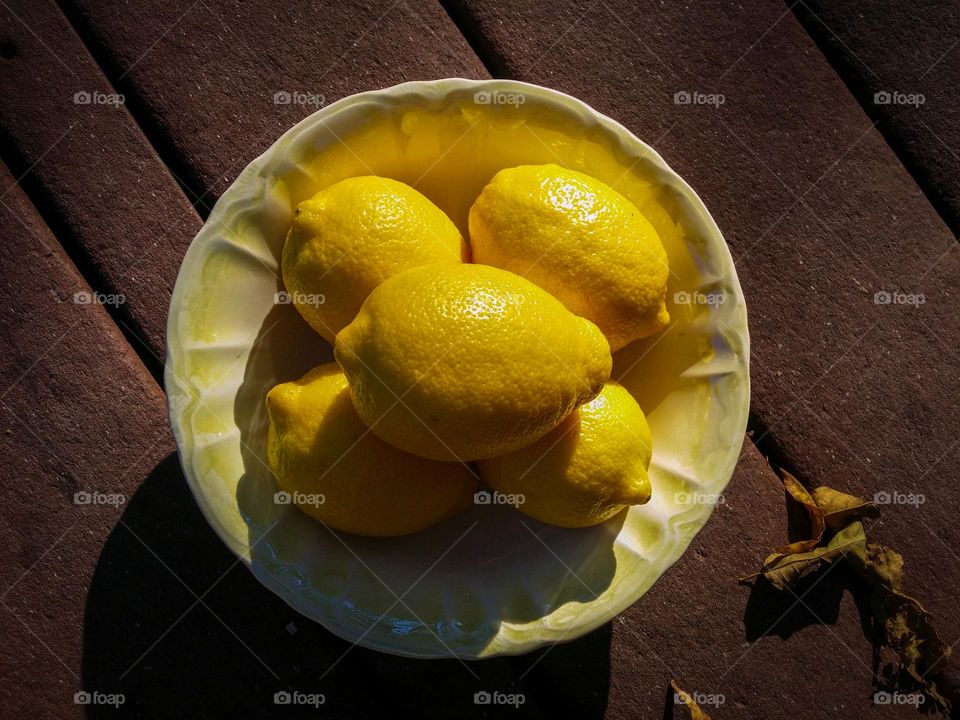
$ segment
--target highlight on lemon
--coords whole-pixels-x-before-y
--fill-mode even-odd
[[[669,316],[666,306],[666,285],[669,273],[666,253],[654,227],[629,200],[607,185],[583,173],[549,164],[520,166],[499,171],[474,202],[469,215],[469,241],[474,261],[504,268],[525,277],[557,297],[572,312],[592,320],[603,332],[614,352],[634,340],[654,334],[668,325]]]

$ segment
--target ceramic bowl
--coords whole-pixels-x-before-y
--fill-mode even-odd
[[[727,245],[700,198],[653,150],[624,127],[564,93],[520,82],[447,79],[409,83],[345,98],[306,117],[250,163],[220,199],[184,257],[170,305],[165,379],[171,424],[188,484],[211,527],[262,583],[295,609],[344,639],[374,649],[407,656],[476,658],[527,652],[545,644],[573,639],[607,622],[641,597],[683,552],[708,519],[731,476],[743,442],[749,405],[748,334],[745,302]],[[331,347],[309,329],[283,295],[277,260],[296,204],[348,175],[379,174],[411,183],[446,211],[466,233],[466,211],[485,183],[502,167],[549,161],[580,170],[609,183],[639,206],[661,234],[671,264],[667,302],[672,324],[656,336],[633,343],[614,355],[614,374],[634,395],[650,420],[654,450],[650,473],[654,498],[594,528],[571,530],[540,524],[511,508],[479,503],[464,514],[416,535],[392,539],[361,538],[336,532],[275,500],[276,484],[265,462],[265,392],[332,358]]]

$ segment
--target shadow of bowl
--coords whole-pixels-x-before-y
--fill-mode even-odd
[[[257,581],[226,548],[210,528],[185,484],[175,453],[154,468],[125,507],[123,515],[104,545],[87,595],[81,675],[82,687],[90,692],[123,693],[125,703],[117,709],[107,705],[86,705],[87,717],[278,717],[318,717],[318,710],[311,705],[278,707],[273,696],[279,692],[321,693],[326,699],[320,713],[342,718],[405,717],[416,708],[416,716],[537,718],[562,709],[564,698],[576,698],[580,717],[603,718],[610,676],[609,651],[611,633],[609,624],[575,641],[519,658],[498,658],[479,661],[439,660],[429,663],[380,653],[350,644],[295,612]],[[581,668],[575,684],[561,692],[551,686],[549,668],[570,662]],[[523,693],[526,701],[518,707],[474,704],[476,693]]]

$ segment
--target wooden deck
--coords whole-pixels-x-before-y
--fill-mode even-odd
[[[872,704],[874,661],[862,585],[844,569],[831,570],[794,597],[737,584],[788,531],[783,492],[765,457],[813,485],[828,485],[868,497],[880,491],[923,494],[923,506],[887,506],[871,534],[904,553],[908,589],[922,598],[949,644],[960,640],[960,523],[960,298],[960,3],[929,0],[887,8],[862,0],[709,2],[471,0],[302,3],[184,0],[4,0],[0,5],[0,212],[2,219],[0,407],[4,479],[0,485],[0,716],[37,718],[92,717],[558,717],[628,719],[673,717],[670,683],[726,698],[710,715],[721,718],[909,718],[916,709]],[[567,91],[616,119],[652,145],[704,198],[731,247],[750,310],[753,394],[750,433],[724,503],[679,563],[625,614],[580,640],[521,657],[477,662],[407,660],[352,647],[289,609],[235,560],[209,528],[185,485],[167,426],[161,378],[167,305],[182,255],[218,197],[245,165],[315,106],[273,103],[275,91],[314,93],[327,101],[412,79],[510,77]],[[272,701],[277,690],[325,693],[324,707],[286,710]],[[478,690],[525,694],[520,709],[474,705]],[[73,693],[82,690],[124,694],[122,708],[76,705]],[[75,492],[124,493],[124,506],[76,506]],[[681,91],[724,95],[720,107],[677,104],[673,96]],[[876,292],[922,294],[920,306],[875,303]],[[74,302],[77,293],[125,296],[118,306]],[[120,93],[123,104],[97,100]]]

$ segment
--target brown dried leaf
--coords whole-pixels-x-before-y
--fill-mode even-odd
[[[865,545],[854,549],[847,558],[848,563],[866,580],[874,586],[881,586],[893,591],[901,591],[903,575],[903,559],[900,554],[888,547],[874,543],[866,543]]]
[[[676,695],[686,706],[690,712],[691,720],[711,720],[710,716],[701,709],[699,707],[691,695],[679,687],[675,680],[671,680],[671,685]]]
[[[871,601],[874,614],[881,624],[884,634],[884,644],[892,648],[899,655],[900,671],[906,672],[928,695],[949,713],[951,709],[951,702],[938,691],[936,677],[950,657],[951,649],[939,636],[932,623],[932,617],[917,599],[883,586],[876,586]]]
[[[854,520],[879,517],[879,511],[871,502],[855,496],[840,492],[828,487],[822,486],[813,490],[812,498],[822,511],[826,527],[832,530],[840,530]]]
[[[883,630],[883,644],[896,651],[900,664],[898,672],[906,674],[949,714],[952,703],[940,693],[936,681],[951,653],[951,648],[939,636],[932,624],[932,618],[918,600],[902,593],[903,559],[899,553],[884,545],[866,542],[862,519],[879,517],[879,511],[870,501],[825,487],[818,487],[810,494],[790,473],[782,472],[785,489],[792,497],[803,505],[810,517],[814,539],[792,543],[778,549],[766,559],[760,573],[740,579],[745,580],[761,574],[777,588],[783,590],[795,583],[807,573],[842,558],[873,587],[871,602],[874,616]],[[826,529],[834,533],[827,546],[820,545]]]
[[[780,590],[784,590],[795,583],[808,574],[820,567],[821,558],[827,553],[827,548],[823,547],[802,553],[787,554],[779,553],[773,553],[766,558],[760,572],[740,579],[747,580],[762,575],[775,587]]]
[[[830,563],[842,558],[848,553],[862,547],[866,542],[863,526],[858,522],[854,522],[833,536],[827,545],[809,551],[797,553],[787,553],[775,552],[766,559],[760,572],[774,587],[783,590],[795,583],[808,573],[820,568],[823,563]]]
[[[802,505],[808,514],[811,525],[811,539],[798,541],[776,548],[775,554],[787,555],[806,552],[811,550],[821,542],[825,527],[824,514],[818,504],[802,484],[792,475],[786,471],[781,469],[782,481],[785,489],[793,499]]]

